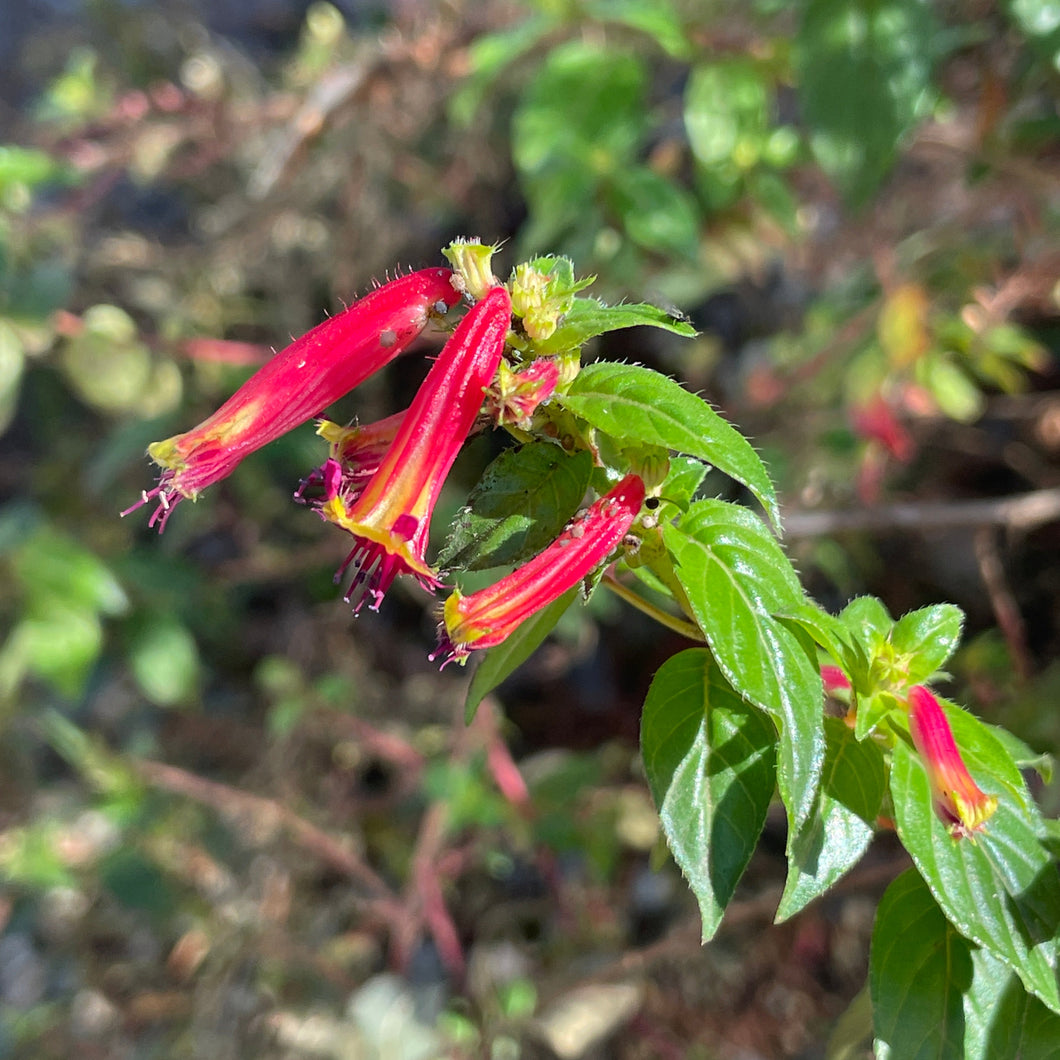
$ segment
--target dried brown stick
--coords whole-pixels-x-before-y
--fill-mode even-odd
[[[1049,488],[1007,498],[946,502],[902,503],[847,510],[815,511],[790,511],[784,515],[784,531],[787,538],[811,538],[852,531],[927,530],[970,528],[997,526],[1012,531],[1027,531],[1060,518],[1060,488]]]
[[[1018,680],[1023,683],[1030,679],[1032,669],[1031,655],[1027,645],[1026,627],[1018,605],[1008,584],[1001,558],[998,553],[995,528],[985,526],[978,529],[974,537],[975,554],[981,578],[987,591],[996,620],[1009,650],[1009,654]]]
[[[360,884],[385,920],[392,926],[400,921],[403,911],[394,893],[381,877],[355,853],[326,832],[275,800],[247,793],[218,782],[206,779],[179,767],[144,759],[133,759],[133,765],[140,777],[150,785],[170,793],[183,796],[228,816],[247,816],[258,822],[274,824],[283,828],[298,845],[329,866],[349,876]]]

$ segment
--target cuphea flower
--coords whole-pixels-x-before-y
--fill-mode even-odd
[[[444,312],[462,297],[452,285],[453,272],[445,268],[432,268],[412,273],[383,285],[341,313],[325,321],[289,345],[254,374],[217,411],[192,430],[149,445],[149,456],[163,468],[159,482],[123,515],[157,498],[158,505],[148,524],[162,530],[174,505],[183,498],[194,499],[203,489],[227,476],[247,455],[314,416],[354,388],[406,348],[419,335],[434,312]]]
[[[443,657],[443,666],[453,660],[464,662],[471,650],[490,648],[502,643],[527,619],[562,595],[603,563],[622,542],[641,509],[645,498],[645,486],[639,475],[630,474],[567,525],[560,537],[530,561],[493,585],[466,596],[456,590],[445,601],[439,632],[439,646],[430,658]]]
[[[981,830],[997,808],[997,798],[982,791],[969,774],[955,741],[947,718],[937,698],[924,686],[916,685],[909,690],[908,699],[910,733],[928,775],[936,813],[954,837],[970,837]]]
[[[879,443],[889,454],[899,461],[906,462],[910,460],[914,451],[914,440],[900,420],[891,404],[882,395],[878,394],[868,402],[853,409],[851,413],[854,430],[865,439]]]
[[[330,471],[335,492],[321,505],[319,514],[350,532],[358,541],[335,578],[352,566],[355,577],[344,599],[353,603],[355,612],[370,598],[370,608],[377,611],[385,593],[398,573],[412,573],[426,588],[433,589],[441,583],[425,559],[430,519],[442,484],[479,414],[486,389],[492,381],[500,363],[511,318],[510,298],[505,287],[495,287],[469,310],[435,362],[405,415],[384,458],[352,506],[341,496],[341,466]]]
[[[370,424],[345,427],[328,420],[320,420],[316,433],[329,442],[329,455],[325,462],[303,479],[294,495],[295,500],[318,507],[337,496],[348,506],[354,503],[377,470],[394,441],[398,430],[406,417],[407,409]],[[322,488],[323,498],[313,495]]]
[[[842,690],[848,690],[852,687],[850,681],[841,668],[833,665],[822,665],[820,668],[821,678],[826,692],[832,692]]]
[[[554,359],[540,358],[518,370],[510,368],[502,362],[495,382],[487,396],[487,403],[492,420],[499,426],[512,425],[524,430],[529,429],[532,415],[541,404],[549,399],[555,391],[559,377],[559,367]]]

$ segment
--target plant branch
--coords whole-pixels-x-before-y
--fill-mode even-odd
[[[812,538],[853,531],[926,530],[992,526],[1000,526],[1013,531],[1027,531],[1060,518],[1060,487],[1040,490],[1006,498],[951,502],[904,503],[846,510],[818,511],[792,511],[784,516],[785,536],[789,538]]]
[[[635,592],[608,572],[603,578],[603,584],[625,601],[662,625],[683,636],[701,643],[706,640],[697,626],[686,620],[666,612]]]
[[[399,923],[404,912],[396,897],[384,880],[354,852],[317,826],[304,819],[276,800],[254,795],[202,777],[177,767],[155,761],[133,758],[131,762],[138,775],[151,786],[192,800],[230,817],[250,817],[259,823],[264,822],[281,826],[297,844],[331,867],[346,874],[358,882],[391,925]]]

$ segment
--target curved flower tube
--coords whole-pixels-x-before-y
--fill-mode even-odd
[[[955,838],[969,837],[982,830],[997,808],[997,798],[982,791],[971,777],[962,759],[943,709],[935,696],[925,686],[917,685],[909,689],[908,698],[910,733],[928,776],[932,792],[935,812]]]
[[[506,288],[495,287],[466,314],[438,357],[405,414],[384,459],[351,507],[341,496],[341,467],[334,494],[320,508],[321,515],[351,533],[358,542],[335,577],[337,581],[350,566],[356,572],[345,597],[357,613],[367,598],[371,609],[376,611],[397,574],[412,573],[428,590],[439,586],[437,574],[425,561],[430,519],[444,480],[473,426],[501,360],[511,319],[511,302]]]
[[[421,333],[433,312],[442,313],[462,298],[451,283],[453,273],[445,267],[418,271],[384,284],[336,316],[329,318],[290,344],[250,377],[218,410],[192,430],[149,445],[147,454],[163,468],[157,486],[121,515],[125,515],[157,498],[158,505],[148,524],[162,531],[174,506],[183,498],[195,499],[203,489],[227,476],[247,455],[309,419],[360,384],[406,348]]]
[[[466,596],[456,590],[446,599],[438,632],[439,646],[430,658],[443,657],[442,666],[454,660],[463,663],[472,650],[494,647],[506,639],[526,620],[574,586],[607,559],[627,534],[645,499],[645,485],[639,476],[631,473],[568,525],[558,539],[535,557],[492,586]]]

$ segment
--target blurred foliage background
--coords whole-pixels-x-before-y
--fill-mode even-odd
[[[954,671],[954,696],[1048,752],[1060,747],[1060,111],[1060,15],[1052,0],[585,0],[303,3],[298,0],[10,0],[0,5],[0,949],[0,1055],[31,1058],[286,1057],[822,1057],[863,981],[874,902],[905,856],[883,839],[833,897],[767,931],[782,882],[783,817],[772,822],[718,940],[700,950],[694,904],[660,846],[636,751],[637,709],[656,666],[682,644],[602,596],[573,616],[465,731],[459,717],[466,674],[433,672],[430,604],[414,589],[391,593],[381,615],[352,620],[330,581],[345,544],[289,500],[298,479],[321,459],[310,425],[259,453],[155,536],[124,509],[151,483],[145,444],[197,423],[270,353],[397,268],[440,263],[439,248],[459,234],[506,242],[505,265],[538,251],[568,252],[605,299],[651,300],[686,313],[702,334],[693,342],[633,330],[612,335],[600,352],[660,367],[715,401],[767,455],[787,510],[788,544],[813,595],[830,606],[871,590],[895,613],[944,599],[966,608],[969,634]],[[345,402],[332,417],[373,419],[401,406],[424,373],[427,342]],[[470,487],[492,453],[479,441],[458,464],[457,482]],[[1047,813],[1060,809],[1057,788],[1040,791]]]

